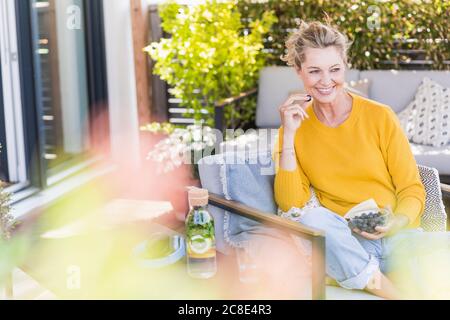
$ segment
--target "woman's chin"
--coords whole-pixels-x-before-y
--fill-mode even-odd
[[[328,103],[335,101],[339,94],[340,90],[340,88],[336,87],[331,94],[322,94],[319,92],[318,91],[314,92],[313,98],[319,103],[323,104]]]
[[[329,103],[333,102],[336,98],[337,96],[336,94],[332,94],[330,95],[325,95],[327,96],[321,95],[316,95],[313,97],[315,101],[322,104]]]

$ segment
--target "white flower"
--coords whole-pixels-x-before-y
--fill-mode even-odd
[[[191,155],[192,150],[195,152],[202,151],[206,146],[210,147],[214,145],[217,138],[210,127],[194,124],[195,125],[190,125],[185,128],[177,128],[166,138],[155,145],[154,149],[149,152],[147,156],[147,159],[158,163],[157,168],[158,174],[169,172],[182,165],[190,163]]]

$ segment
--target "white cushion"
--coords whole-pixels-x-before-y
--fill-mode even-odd
[[[450,145],[439,147],[428,146],[410,143],[411,148],[417,163],[426,166],[436,168],[439,172],[440,175],[450,175]]]
[[[397,113],[403,110],[414,98],[414,96],[421,82],[424,77],[429,77],[443,86],[450,87],[450,71],[437,71],[415,70],[369,70],[369,71],[360,71],[360,79],[369,79],[370,83],[369,98],[389,106]]]
[[[364,291],[360,290],[350,290],[339,287],[333,286],[327,286],[326,289],[326,299],[329,300],[384,300],[383,298],[376,296]]]
[[[357,81],[351,80],[353,81],[347,82],[345,84],[346,88],[351,92],[369,99],[370,83],[369,79],[365,78],[366,79],[361,79]]]
[[[441,147],[449,144],[450,140],[450,100],[449,96],[450,88],[445,88],[429,78],[425,77],[418,89],[414,99],[405,109],[398,114],[400,122],[409,140],[415,143],[425,145],[430,145],[436,147]]]

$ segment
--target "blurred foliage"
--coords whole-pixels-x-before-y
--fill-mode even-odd
[[[11,236],[11,232],[15,225],[16,224],[13,217],[10,212],[11,209],[10,204],[10,194],[4,191],[2,184],[0,180],[0,239],[5,240],[9,240]]]
[[[11,195],[3,189],[3,183],[0,179],[0,241],[5,240],[9,240],[11,236],[12,231],[17,224],[14,218],[10,213],[11,209],[10,203],[11,199]],[[0,143],[0,153],[2,148]]]
[[[432,64],[424,67],[438,70],[449,69],[449,64],[445,64],[444,60],[450,60],[449,29],[448,17],[450,10],[450,1],[434,0],[399,0],[395,1],[383,0],[347,0],[343,1],[329,0],[305,0],[301,1],[271,0],[264,1],[246,0],[239,0],[238,7],[246,24],[248,24],[268,10],[274,11],[278,19],[265,42],[265,49],[269,52],[268,59],[268,65],[286,65],[279,58],[285,51],[284,43],[288,34],[296,28],[300,19],[308,21],[324,21],[327,14],[331,21],[335,25],[354,42],[348,55],[353,68],[362,70],[375,69],[415,69],[423,67],[416,64],[407,65],[411,58],[415,60],[431,60]],[[413,52],[406,52],[406,50],[418,50]]]
[[[19,237],[12,238],[12,232],[18,223],[11,214],[11,195],[3,189],[3,181],[0,181],[0,287],[3,285],[5,280],[10,276],[13,269],[19,262],[23,260],[26,246],[25,238]],[[1,151],[1,144],[0,146],[0,153]]]
[[[147,124],[140,127],[140,130],[145,132],[149,132],[154,134],[158,134],[169,135],[175,130],[176,126],[168,122],[158,123],[160,122],[154,122]]]
[[[276,19],[270,10],[266,10],[247,24],[248,31],[243,32],[244,28],[241,20],[241,16],[236,6],[237,1],[218,2],[214,0],[209,0],[202,4],[195,6],[184,6],[171,1],[161,4],[159,10],[162,22],[162,28],[171,38],[162,38],[158,43],[152,43],[145,49],[156,63],[153,72],[158,75],[171,86],[170,93],[177,98],[181,99],[181,106],[193,109],[192,117],[197,120],[204,119],[209,126],[213,126],[214,103],[218,101],[240,93],[256,86],[259,70],[264,66],[266,59],[265,55],[262,51],[264,35],[268,33]],[[230,108],[226,108],[225,117],[228,125],[232,119],[238,118],[243,122],[253,118],[255,106],[254,101],[249,108],[244,108],[250,112],[236,112]],[[201,109],[206,109],[208,114],[203,113]]]

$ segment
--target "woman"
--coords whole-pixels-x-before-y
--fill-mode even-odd
[[[336,280],[343,287],[353,289],[364,289],[376,295],[387,298],[399,298],[399,293],[385,274],[389,271],[387,261],[392,252],[396,236],[414,233],[419,226],[425,200],[425,191],[420,179],[418,168],[407,139],[400,126],[395,114],[390,107],[348,92],[344,86],[347,63],[347,51],[350,45],[346,37],[333,27],[318,22],[304,23],[287,41],[287,53],[282,59],[294,67],[307,93],[292,95],[279,108],[282,123],[277,150],[279,156],[274,188],[276,203],[285,213],[293,207],[302,208],[310,197],[310,185],[314,187],[322,207],[310,210],[299,219],[303,224],[326,231],[326,246],[327,274]],[[377,227],[374,234],[349,229],[347,222],[343,217],[347,211],[357,204],[371,198],[375,199],[379,207],[390,206],[393,210],[393,219],[384,227]]]

